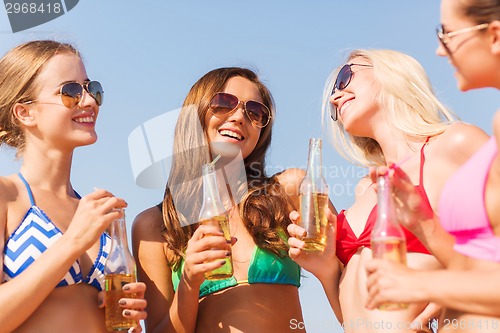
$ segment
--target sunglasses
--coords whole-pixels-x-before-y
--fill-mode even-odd
[[[357,64],[353,63],[351,64],[347,64],[342,67],[339,72],[335,81],[331,94],[332,96],[336,90],[342,91],[348,86],[351,81],[353,74],[354,74],[351,68],[353,66],[373,67],[372,65],[364,64]],[[338,117],[337,113],[337,109],[333,103],[330,103],[330,113],[332,120],[337,121]]]
[[[60,94],[63,105],[69,108],[74,108],[81,102],[83,95],[84,90],[96,101],[97,105],[101,106],[103,102],[103,96],[104,92],[101,83],[97,81],[89,81],[82,84],[75,82],[70,82],[61,86],[58,96]],[[33,100],[24,103],[28,104],[37,102],[37,100]]]
[[[452,37],[469,32],[482,30],[488,28],[489,24],[490,23],[484,23],[474,26],[465,28],[451,32],[445,32],[443,25],[438,26],[437,30],[436,28],[436,33],[441,44],[445,50],[449,55],[451,55],[451,51],[448,47],[447,45],[451,40]]]
[[[229,114],[233,112],[242,105],[246,115],[255,126],[259,128],[263,128],[269,124],[271,117],[271,112],[267,106],[259,102],[253,100],[249,100],[244,102],[239,100],[238,97],[228,93],[219,92],[213,96],[210,102],[210,108],[213,115],[217,117]]]

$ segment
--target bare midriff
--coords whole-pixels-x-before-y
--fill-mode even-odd
[[[94,288],[85,284],[78,284],[74,285],[66,286],[56,288],[28,319],[13,332],[18,333],[27,333],[31,332],[44,333],[65,333],[69,332],[76,333],[108,333],[105,327],[104,314],[104,310],[99,308],[97,304],[98,300],[98,291]]]
[[[249,284],[243,283],[236,286],[205,297],[200,302],[198,312],[196,333],[222,332],[256,332],[257,327],[259,333],[283,333],[296,332],[306,332],[305,329],[300,329],[303,325],[302,311],[298,295],[298,287],[291,285],[269,284]]]

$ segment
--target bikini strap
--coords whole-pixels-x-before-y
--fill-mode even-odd
[[[423,186],[423,168],[425,161],[424,147],[428,144],[430,137],[429,135],[426,140],[424,144],[422,146],[420,152],[420,175],[419,184]]]
[[[19,177],[25,185],[26,188],[28,193],[31,204],[31,206],[36,206],[35,203],[35,201],[30,187],[28,183],[20,172],[18,172],[18,175]]]

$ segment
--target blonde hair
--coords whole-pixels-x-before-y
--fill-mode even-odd
[[[38,40],[22,44],[14,48],[5,54],[0,60],[0,145],[6,145],[16,148],[18,157],[22,154],[25,144],[25,138],[22,130],[18,122],[13,113],[13,108],[16,103],[23,103],[35,99],[40,87],[37,82],[37,78],[41,72],[44,66],[54,55],[64,53],[70,53],[76,55],[81,58],[79,52],[71,45],[49,40]]]
[[[373,65],[374,74],[381,87],[377,102],[385,113],[389,126],[397,130],[401,140],[425,140],[425,138],[441,134],[457,117],[442,104],[438,99],[424,69],[413,57],[397,51],[389,50],[367,50],[359,49],[351,52],[347,59],[347,63],[356,58],[361,58]],[[340,67],[331,73],[325,85],[322,108],[323,127],[332,134],[333,143],[338,152],[348,160],[355,164],[368,167],[369,166],[385,165],[386,161],[380,146],[373,138],[353,136],[346,132],[341,122],[330,120],[330,98]]]

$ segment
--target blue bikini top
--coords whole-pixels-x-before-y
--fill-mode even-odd
[[[300,266],[287,256],[280,257],[271,252],[255,246],[248,272],[248,280],[238,281],[233,275],[231,278],[220,280],[205,280],[200,287],[199,297],[201,298],[208,295],[227,288],[246,283],[251,284],[261,283],[270,284],[287,284],[300,287]],[[183,260],[179,269],[172,272],[172,280],[175,292],[178,287],[184,266]]]
[[[31,206],[20,224],[9,237],[6,241],[4,249],[3,269],[4,275],[4,282],[8,281],[20,274],[35,261],[38,257],[58,240],[63,234],[36,204],[30,186],[24,178],[21,173],[17,173],[25,185],[31,202]],[[82,278],[81,268],[78,259],[72,266],[57,286],[58,287],[84,282],[94,287],[100,291],[104,289],[104,265],[111,246],[111,239],[107,233],[103,233],[100,238],[100,246],[97,258],[85,279]],[[81,198],[76,192],[77,198]]]

